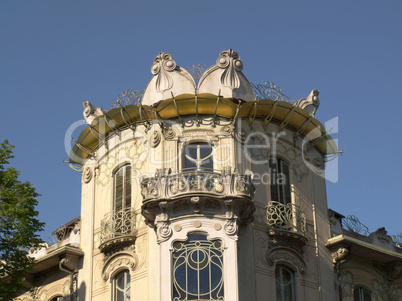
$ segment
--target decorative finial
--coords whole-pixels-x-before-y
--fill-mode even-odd
[[[297,101],[295,105],[296,106],[307,111],[312,117],[315,117],[315,114],[318,108],[320,103],[318,98],[319,92],[317,89],[313,89],[307,98],[303,98]]]
[[[84,101],[83,104],[84,109],[83,113],[86,123],[90,125],[92,122],[96,117],[104,115],[102,108],[96,108],[88,101]]]
[[[217,60],[216,65],[221,68],[225,70],[221,77],[221,84],[226,87],[234,89],[238,89],[240,86],[240,79],[236,72],[240,72],[243,68],[243,64],[240,60],[239,54],[231,49],[227,50],[221,52],[219,57]]]
[[[154,60],[154,64],[152,65],[151,70],[152,74],[157,75],[156,87],[156,91],[162,93],[167,90],[171,89],[173,85],[173,81],[171,77],[168,72],[171,72],[176,69],[176,62],[172,58],[172,56],[168,53],[164,53],[160,52]]]

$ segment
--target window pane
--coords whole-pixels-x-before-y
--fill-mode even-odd
[[[212,154],[213,150],[211,145],[204,143],[198,143],[194,144],[190,144],[184,147],[184,168],[206,168],[213,169],[213,159]]]
[[[290,186],[289,167],[285,162],[276,158],[272,158],[269,161],[270,177],[271,201],[274,201],[286,204],[291,202]]]

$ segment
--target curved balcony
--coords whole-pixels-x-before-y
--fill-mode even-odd
[[[274,201],[270,201],[267,206],[267,212],[266,223],[270,231],[270,236],[283,236],[292,237],[300,240],[305,243],[306,241],[306,218],[304,213],[300,210],[298,206],[290,203],[284,204]]]
[[[101,252],[107,252],[124,244],[128,243],[132,243],[135,241],[137,232],[136,223],[136,215],[132,209],[128,208],[123,210],[110,212],[105,215],[101,222],[100,244],[99,248]]]
[[[193,212],[198,213],[204,209],[207,210],[211,208],[211,201],[218,207],[224,207],[225,200],[231,200],[244,209],[248,216],[250,212],[246,207],[251,208],[251,216],[254,209],[251,201],[254,193],[254,186],[252,182],[252,173],[241,175],[235,172],[231,172],[230,168],[225,168],[224,172],[210,169],[184,169],[178,172],[172,173],[167,169],[158,170],[155,177],[144,178],[141,183],[141,191],[143,198],[143,203],[142,212],[146,219],[147,223],[152,223],[158,210],[158,204],[162,202],[172,205],[175,203],[186,203],[190,206],[195,204],[198,208]]]

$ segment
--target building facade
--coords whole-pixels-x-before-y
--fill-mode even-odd
[[[27,290],[20,296],[20,300],[155,300],[168,301],[201,300],[239,301],[259,300],[305,301],[322,300],[402,300],[402,249],[383,229],[363,234],[348,224],[352,219],[328,209],[325,184],[325,162],[327,157],[337,154],[336,144],[315,116],[319,103],[318,90],[313,90],[308,97],[292,102],[273,85],[252,85],[242,72],[243,65],[237,52],[230,49],[221,52],[215,64],[202,73],[195,65],[192,76],[167,53],[157,55],[151,68],[152,77],[143,93],[126,90],[108,112],[84,102],[84,117],[88,125],[79,136],[71,152],[70,164],[82,173],[81,216],[55,231],[56,242],[30,253],[38,260],[33,271],[26,278]]]

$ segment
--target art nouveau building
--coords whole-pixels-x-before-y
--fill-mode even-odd
[[[110,111],[104,111],[84,101],[84,116],[88,125],[76,140],[70,156],[70,163],[82,173],[82,196],[81,217],[55,231],[57,243],[32,252],[38,261],[31,275],[27,276],[27,291],[21,295],[21,300],[159,300],[163,301],[212,300],[240,301],[259,300],[307,301],[322,300],[402,300],[402,279],[399,273],[402,260],[402,252],[381,228],[369,236],[357,235],[352,228],[342,227],[343,216],[327,209],[324,166],[327,156],[338,153],[335,143],[315,116],[319,103],[317,89],[306,98],[292,102],[273,85],[252,86],[242,72],[243,66],[238,54],[232,50],[221,52],[215,64],[195,79],[167,53],[159,53],[151,66],[152,77],[143,94],[125,91]]]

